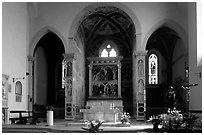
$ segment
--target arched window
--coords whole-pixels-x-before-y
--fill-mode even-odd
[[[21,102],[22,94],[22,83],[19,81],[17,81],[15,87],[16,101],[17,102]]]
[[[158,59],[157,55],[153,54],[150,54],[148,60],[149,65],[148,63],[149,70],[149,84],[158,84]]]
[[[99,56],[102,57],[116,57],[117,55],[117,53],[115,49],[109,44],[105,45],[107,46],[102,46],[101,50],[100,48],[100,52]]]

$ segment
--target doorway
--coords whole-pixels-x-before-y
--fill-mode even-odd
[[[64,103],[65,105],[64,98],[64,91],[62,88],[62,65],[63,55],[65,51],[63,44],[60,38],[55,34],[51,32],[49,32],[42,37],[37,44],[34,53],[35,60],[34,65],[34,105],[45,106],[53,106],[55,109],[55,118],[64,118]]]

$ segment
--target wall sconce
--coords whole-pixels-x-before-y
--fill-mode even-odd
[[[28,74],[30,73],[26,72],[26,76],[30,75]]]
[[[23,79],[24,81],[25,77],[20,77],[22,78],[18,77],[20,78],[13,78],[13,83],[18,80]],[[26,76],[30,75],[28,74],[30,73],[26,72]]]

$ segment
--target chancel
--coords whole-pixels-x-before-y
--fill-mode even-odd
[[[51,111],[53,107],[54,120],[75,121],[103,121],[103,124],[110,123],[120,123],[124,114],[129,114],[132,121],[146,121],[152,116],[162,114],[167,112],[169,107],[167,95],[169,89],[172,85],[175,98],[171,107],[179,110],[183,113],[188,112],[196,113],[202,116],[202,58],[201,43],[196,40],[199,38],[198,30],[200,18],[198,15],[199,11],[198,3],[194,2],[174,2],[170,3],[166,2],[150,2],[146,3],[140,2],[50,2],[43,3],[39,2],[23,2],[21,3],[3,2],[2,7],[2,92],[3,123],[7,124],[11,124],[11,119],[15,121],[19,119],[15,113],[9,114],[10,112],[35,112],[35,116],[39,118],[31,122],[35,123],[42,118],[46,119],[46,111]]]
[[[84,119],[87,120],[92,120],[94,119],[103,120],[106,122],[115,122],[120,121],[119,117],[123,112],[123,106],[121,92],[121,62],[122,57],[110,57],[112,56],[106,57],[102,57],[102,55],[100,59],[100,57],[89,57],[88,59],[90,63],[88,66],[89,66],[89,95],[86,107],[87,109],[84,110]]]

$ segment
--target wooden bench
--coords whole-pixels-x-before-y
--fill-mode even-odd
[[[31,111],[27,111],[18,110],[14,111],[10,111],[10,115],[12,112],[12,114],[16,113],[19,115],[16,117],[12,117],[8,119],[11,120],[11,124],[26,124],[28,119],[34,118],[33,117],[33,112]],[[25,114],[27,115],[22,115]]]

